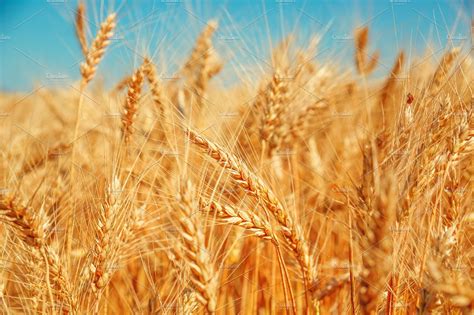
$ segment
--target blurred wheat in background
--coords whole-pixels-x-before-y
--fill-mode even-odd
[[[81,77],[70,89],[43,89],[18,106],[25,96],[2,92],[0,102],[0,212],[1,230],[0,309],[2,314],[360,314],[471,314],[474,307],[473,255],[474,223],[472,187],[474,138],[473,63],[471,52],[448,46],[436,64],[421,56],[408,56],[406,51],[397,51],[387,76],[379,80],[371,77],[380,65],[381,55],[371,37],[379,30],[363,26],[353,30],[353,58],[347,67],[313,57],[319,48],[319,37],[303,46],[290,35],[275,45],[267,61],[272,68],[254,81],[226,87],[215,83],[227,61],[213,44],[220,22],[210,19],[197,37],[189,56],[167,81],[156,57],[143,53],[125,77],[112,77],[116,85],[111,88],[95,82],[121,18],[111,11],[92,34],[89,7],[80,2],[76,12],[75,29],[83,60],[76,65]]]

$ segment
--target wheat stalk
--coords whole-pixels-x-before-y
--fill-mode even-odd
[[[194,314],[194,313],[197,309],[199,305],[199,303],[195,292],[189,292],[184,294],[182,304],[183,305],[182,309],[184,314]]]
[[[138,232],[145,224],[144,218],[145,214],[145,207],[141,206],[130,211],[130,214],[124,224],[122,232],[120,236],[120,242],[124,245],[128,243]]]
[[[247,152],[254,148],[254,144],[261,144],[261,136],[259,136],[262,130],[258,131],[259,125],[261,126],[262,119],[258,120],[264,111],[265,100],[266,96],[266,90],[269,84],[266,80],[262,80],[259,85],[259,86],[255,100],[251,104],[249,109],[246,103],[240,106],[239,111],[239,115],[244,120],[241,127],[239,121],[239,127],[241,130],[238,135],[238,142],[241,148],[242,152]]]
[[[204,60],[200,59],[208,52],[212,45],[211,38],[213,34],[216,30],[218,26],[217,21],[212,20],[207,22],[206,26],[199,36],[191,54],[184,66],[183,69],[184,72],[192,72],[196,68],[201,68]]]
[[[308,126],[308,122],[318,113],[322,110],[327,108],[328,105],[325,99],[320,99],[310,104],[303,109],[299,111],[293,120],[289,124],[288,130],[283,134],[283,138],[282,142],[286,145],[294,146],[298,144],[305,140],[304,136],[305,137]]]
[[[421,63],[410,67],[407,79],[399,82],[408,57],[400,50],[383,81],[368,77],[376,71],[379,55],[371,47],[372,29],[362,28],[355,33],[354,72],[331,56],[326,60],[316,57],[316,43],[308,49],[293,48],[292,35],[270,52],[270,73],[256,79],[261,66],[239,62],[239,48],[229,47],[225,51],[241,83],[227,76],[222,84],[210,85],[223,66],[214,44],[217,24],[212,21],[202,30],[183,65],[178,67],[178,80],[169,83],[159,77],[160,70],[149,56],[109,93],[99,81],[89,96],[121,111],[120,124],[104,124],[103,108],[83,107],[87,88],[95,79],[116,28],[114,14],[99,27],[97,37],[93,38],[84,2],[78,3],[75,19],[76,40],[84,56],[79,82],[79,100],[70,89],[21,95],[0,92],[0,233],[3,237],[0,258],[0,314],[93,313],[107,314],[198,313],[305,313],[304,297],[309,315],[343,312],[367,314],[424,313],[469,314],[474,304],[474,294],[469,272],[474,215],[471,211],[474,138],[472,102],[473,88],[472,56],[462,56],[458,48],[447,47],[433,70]],[[233,145],[229,149],[195,131],[187,131],[187,137],[175,132],[182,126],[209,126],[217,137]],[[70,133],[66,142],[44,148],[26,157],[33,135],[41,144],[64,138],[63,133]],[[27,200],[2,195],[2,186],[15,186]],[[200,183],[199,192],[187,181],[177,190],[173,183],[183,176]],[[58,157],[72,147],[71,161],[65,166]],[[137,148],[131,146],[140,129],[144,139]],[[287,159],[274,152],[281,150],[295,150]],[[250,238],[235,238],[232,229],[237,228]],[[228,27],[228,22],[219,43],[225,46]],[[118,166],[120,182],[109,173]],[[166,65],[174,69],[176,59],[173,54]],[[348,261],[343,267],[333,266],[333,261]],[[107,72],[106,81],[120,81]],[[123,186],[131,190],[125,195],[118,192]],[[151,97],[143,97],[146,83]],[[135,26],[127,31],[133,36]],[[95,193],[105,185],[105,192]]]

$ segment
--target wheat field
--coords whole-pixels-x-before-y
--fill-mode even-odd
[[[409,56],[400,49],[387,76],[377,81],[371,77],[380,65],[380,54],[370,40],[375,30],[364,27],[353,29],[352,73],[330,61],[310,58],[318,48],[317,39],[302,47],[290,36],[275,45],[267,62],[273,67],[254,82],[224,88],[216,83],[226,62],[214,45],[213,37],[220,24],[211,19],[202,30],[175,76],[180,80],[163,80],[157,61],[146,55],[109,89],[95,82],[120,19],[113,11],[102,21],[95,35],[89,36],[88,8],[79,3],[74,26],[83,57],[76,69],[80,76],[73,89],[43,90],[16,106],[26,96],[13,93],[0,93],[0,222],[1,239],[0,264],[0,309],[2,314],[440,314],[471,314],[474,306],[473,254],[474,220],[472,188],[474,136],[473,55],[456,47],[446,47],[436,64],[422,56]]]

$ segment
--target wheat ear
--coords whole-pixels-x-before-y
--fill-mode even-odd
[[[106,49],[110,43],[110,40],[113,35],[114,30],[116,26],[116,14],[112,12],[101,25],[99,30],[97,34],[88,51],[86,59],[81,65],[82,85],[86,86],[85,85],[92,80],[96,72],[97,67],[101,60],[104,54]]]
[[[59,143],[59,144],[55,146],[48,149],[45,156],[37,156],[27,163],[24,164],[20,173],[21,175],[25,175],[44,165],[47,161],[51,161],[57,159],[60,155],[65,153],[69,149],[71,145],[63,143]]]
[[[199,205],[196,200],[194,189],[190,181],[186,181],[181,185],[178,197],[178,207],[179,213],[178,218],[179,228],[179,232],[182,238],[182,248],[178,248],[173,249],[175,255],[185,261],[190,270],[191,274],[190,278],[196,293],[196,298],[206,309],[210,313],[215,313],[217,304],[218,276],[205,243],[205,237],[203,232],[198,225],[198,214],[195,210],[199,210]]]
[[[151,61],[149,58],[145,58],[143,65],[143,72],[149,84],[152,96],[153,102],[158,111],[160,120],[161,120],[159,138],[164,138],[166,134],[170,133],[168,122],[167,124],[167,119],[169,119],[169,108],[165,105],[163,97],[163,87],[159,80],[155,65]]]
[[[402,70],[404,61],[404,54],[402,50],[398,55],[394,65],[393,66],[390,73],[389,77],[383,86],[380,98],[380,103],[385,104],[390,96],[393,95],[393,92],[396,86],[397,81],[398,77]]]
[[[232,179],[249,194],[261,202],[265,207],[276,219],[287,243],[299,264],[307,287],[314,281],[314,268],[313,261],[309,254],[307,243],[300,227],[294,224],[293,220],[289,216],[287,212],[271,190],[265,185],[261,179],[248,170],[248,168],[233,155],[225,151],[216,144],[192,131],[187,129],[186,133],[190,141],[202,149],[223,168],[228,171]]]
[[[123,77],[115,86],[113,90],[116,92],[119,92],[126,88],[128,86],[131,79],[131,76],[127,75],[128,76]]]
[[[218,26],[217,21],[210,20],[207,24],[203,31],[201,33],[196,41],[196,43],[190,56],[183,68],[183,72],[192,72],[195,70],[200,70],[205,67],[205,63],[209,57],[209,51],[212,47],[212,43],[211,39],[213,34],[216,30]]]
[[[345,285],[350,282],[350,275],[349,273],[337,277],[331,278],[324,286],[313,292],[313,299],[318,300],[318,301],[323,299],[328,296],[334,293],[340,289]]]
[[[261,129],[261,135],[262,139],[269,144],[268,153],[270,155],[279,148],[281,142],[282,136],[283,115],[287,109],[288,95],[288,84],[280,71],[275,71],[275,72],[266,90],[264,112]]]
[[[446,78],[453,64],[458,56],[460,52],[460,48],[455,48],[450,51],[444,54],[433,76],[431,84],[430,89],[431,94],[435,94],[439,88]]]
[[[372,56],[369,57],[370,61],[367,61],[367,51],[368,37],[369,31],[368,27],[364,27],[355,31],[355,59],[356,67],[360,75],[361,74],[368,75],[374,70],[377,65],[379,57],[379,53],[375,52]]]
[[[0,221],[12,227],[17,236],[28,246],[32,249],[34,255],[40,262],[42,259],[45,265],[47,286],[51,301],[51,307],[55,307],[53,297],[53,288],[59,300],[68,303],[66,311],[75,312],[76,303],[72,293],[71,287],[65,276],[57,254],[54,249],[47,244],[45,227],[48,221],[43,213],[35,213],[28,207],[23,206],[19,203],[13,197],[0,194]]]
[[[149,83],[153,101],[156,107],[157,107],[161,114],[163,114],[162,88],[160,84],[156,70],[154,65],[149,58],[145,58],[143,64],[143,73]]]
[[[84,57],[87,57],[88,53],[88,46],[86,36],[86,30],[85,19],[86,11],[85,6],[83,2],[80,2],[77,8],[76,15],[75,23],[75,27],[76,35],[79,41]]]
[[[91,276],[90,286],[95,298],[94,303],[97,311],[99,305],[101,294],[108,283],[110,279],[112,272],[111,264],[113,263],[116,250],[113,235],[119,211],[122,205],[121,198],[122,187],[118,178],[114,177],[106,192],[106,199],[104,204],[100,208],[95,239],[95,244],[92,255],[92,261],[89,267]]]
[[[392,255],[393,244],[389,229],[394,225],[395,217],[395,196],[396,192],[393,177],[387,177],[381,184],[380,191],[378,194],[374,184],[370,185],[376,191],[367,197],[366,207],[365,211],[359,211],[356,223],[361,236],[362,261],[363,269],[360,275],[359,301],[362,314],[373,314],[377,309],[381,298],[381,294],[386,288],[386,281],[392,269]],[[369,170],[373,172],[374,167],[372,163]]]
[[[325,99],[321,99],[316,101],[309,104],[302,109],[297,112],[296,116],[290,122],[288,128],[282,135],[282,143],[286,145],[293,146],[300,144],[305,141],[305,136],[308,128],[309,122],[313,117],[322,110],[328,107],[328,103]]]
[[[129,82],[127,95],[122,116],[122,134],[124,139],[126,143],[129,143],[131,137],[134,131],[133,126],[134,120],[136,115],[138,102],[141,95],[141,92],[143,80],[143,76],[142,69],[140,68],[135,71]]]
[[[188,76],[191,86],[195,91],[199,106],[202,106],[209,80],[218,73],[219,73],[222,67],[212,47],[212,37],[218,26],[217,21],[210,20],[199,36],[191,54],[184,66],[182,70],[183,73]]]

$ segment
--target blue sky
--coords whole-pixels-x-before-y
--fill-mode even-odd
[[[343,68],[351,68],[353,43],[351,39],[355,27],[367,24],[370,28],[370,50],[379,50],[381,54],[380,76],[387,72],[399,50],[403,49],[411,56],[422,54],[428,45],[433,49],[432,57],[434,61],[441,56],[445,47],[461,46],[468,50],[471,44],[470,25],[474,6],[471,0],[438,1],[414,0],[341,1],[291,0],[253,1],[249,0],[207,1],[165,0],[111,1],[86,1],[90,31],[89,38],[93,37],[101,20],[112,11],[118,11],[118,28],[112,44],[99,68],[99,77],[109,86],[115,83],[141,61],[142,55],[151,55],[160,67],[163,78],[172,74],[188,55],[196,37],[209,19],[218,19],[220,26],[214,38],[214,44],[226,63],[221,78],[222,82],[236,83],[236,77],[243,79],[267,71],[270,47],[290,33],[295,33],[297,44],[307,43],[316,34],[323,35],[318,54],[314,57],[320,61],[336,62]],[[27,92],[40,87],[58,87],[70,85],[79,78],[79,63],[83,60],[74,32],[74,12],[78,1],[64,0],[0,0],[0,90]]]

